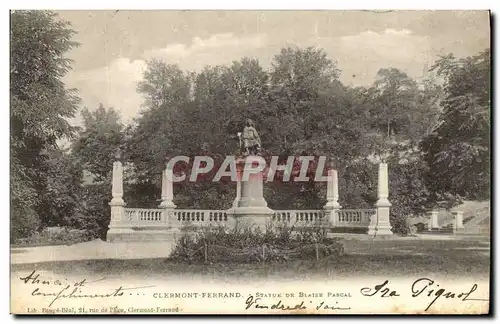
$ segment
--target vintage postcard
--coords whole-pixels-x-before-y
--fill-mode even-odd
[[[12,314],[172,314],[336,314],[490,314],[491,219],[490,206],[490,114],[491,102],[490,11],[400,11],[396,10],[302,11],[10,10],[10,309]]]

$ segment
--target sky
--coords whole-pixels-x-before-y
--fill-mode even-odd
[[[488,11],[242,11],[162,11],[154,10],[131,11],[58,11],[60,18],[69,21],[77,33],[73,39],[82,45],[68,53],[68,57],[74,60],[73,69],[65,78],[66,87],[79,89],[82,105],[93,111],[100,103],[119,111],[124,122],[130,122],[140,112],[143,101],[136,88],[147,66],[147,61],[154,58],[177,64],[184,70],[197,71],[208,65],[229,65],[233,61],[246,57],[257,58],[264,68],[268,69],[273,58],[283,46],[294,45],[302,47],[313,46],[324,49],[332,61],[336,62],[341,71],[341,81],[345,84],[355,86],[369,86],[374,80],[379,68],[396,67],[417,79],[422,77],[424,72],[440,55],[451,53],[458,57],[474,55],[490,47],[490,24]],[[81,126],[81,119],[78,115],[71,123]]]

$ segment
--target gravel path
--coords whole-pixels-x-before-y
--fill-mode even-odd
[[[96,240],[67,246],[63,245],[57,246],[27,247],[15,248],[11,248],[11,264],[19,264],[54,261],[81,260],[102,259],[132,259],[155,258],[167,257],[171,253],[172,245],[170,242],[123,242],[111,243],[100,240]]]

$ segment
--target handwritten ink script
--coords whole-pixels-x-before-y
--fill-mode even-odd
[[[431,300],[425,309],[427,312],[433,304],[434,305],[439,298],[452,299],[456,299],[462,301],[489,301],[488,299],[472,298],[471,297],[478,287],[478,286],[475,282],[468,291],[462,291],[458,292],[448,291],[444,288],[443,288],[433,280],[428,278],[419,278],[412,283],[411,288],[411,297],[414,298],[420,297],[421,298],[427,298]],[[363,287],[360,291],[363,296],[371,297],[392,298],[401,296],[401,294],[389,286],[389,280],[385,280],[384,282],[373,287]]]
[[[168,292],[158,292],[160,286],[138,286],[126,285],[104,278],[93,280],[88,278],[68,279],[63,277],[55,278],[34,270],[25,274],[16,276],[16,282],[25,287],[22,294],[41,299],[44,308],[30,306],[24,309],[29,313],[71,313],[157,313],[182,312],[177,299],[185,300],[181,303],[186,305],[191,302],[199,304],[198,298],[215,308],[219,303],[215,299],[236,300],[236,306],[241,311],[265,313],[277,312],[290,313],[349,313],[357,311],[360,297],[370,299],[382,299],[390,304],[405,304],[412,299],[416,300],[413,306],[425,312],[445,306],[445,300],[461,303],[470,302],[489,302],[482,293],[483,287],[475,283],[456,286],[450,286],[432,279],[423,277],[403,283],[395,281],[383,280],[356,289],[357,293],[343,290],[335,286],[329,286],[329,291],[315,290],[278,291],[272,290],[239,292],[214,290],[209,292],[177,290]],[[147,304],[133,305],[127,304],[138,299],[125,297],[141,296],[141,301],[146,301],[148,297],[160,301],[161,305],[151,305]],[[68,302],[96,298],[101,309]],[[147,289],[155,287],[156,292]],[[100,284],[106,280],[106,284]]]
[[[42,278],[40,274],[33,270],[28,276],[18,278],[26,285],[33,285],[34,289],[30,292],[32,296],[45,297],[49,297],[50,302],[47,307],[52,307],[56,301],[63,299],[90,298],[113,298],[120,297],[132,290],[136,290],[154,287],[155,286],[129,287],[126,288],[120,285],[109,292],[105,293],[89,292],[92,288],[91,285],[97,282],[105,280],[104,278],[90,282],[85,278],[74,282],[68,281],[67,279],[61,280],[58,279],[50,280]]]
[[[258,309],[281,310],[285,311],[304,310],[312,309],[319,310],[350,310],[350,307],[343,307],[338,305],[338,301],[329,304],[324,301],[317,302],[301,300],[299,303],[287,304],[280,299],[276,302],[267,302],[262,298],[251,295],[245,301],[246,306],[246,310],[253,308],[254,309]]]

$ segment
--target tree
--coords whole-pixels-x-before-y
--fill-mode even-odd
[[[77,139],[72,146],[72,157],[91,177],[92,181],[83,185],[79,193],[80,204],[71,219],[71,226],[81,229],[85,229],[90,237],[98,237],[105,238],[109,222],[110,208],[108,204],[111,198],[111,183],[113,164],[116,158],[116,153],[120,150],[124,150],[125,144],[125,134],[119,113],[112,108],[105,108],[101,103],[96,110],[92,111],[86,109],[82,111],[84,126]]]
[[[34,233],[40,226],[40,220],[35,211],[35,208],[38,202],[37,195],[32,182],[30,169],[22,165],[17,158],[12,152],[13,150],[11,145],[10,181],[10,196],[11,210],[10,233],[11,241],[21,237],[27,237]]]
[[[91,112],[87,109],[82,110],[82,115],[84,123],[84,128],[73,145],[73,151],[74,155],[79,161],[84,169],[92,174],[98,182],[103,181],[112,169],[112,165],[115,159],[116,152],[121,149],[124,144],[123,126],[120,121],[120,115],[112,108],[106,109],[101,103],[96,110]]]
[[[62,79],[71,67],[71,61],[63,55],[78,44],[71,40],[74,33],[68,22],[58,20],[57,15],[48,11],[12,11],[11,16],[10,45],[10,107],[11,179],[11,215],[12,225],[17,223],[16,217],[22,218],[29,214],[32,220],[49,212],[42,207],[52,203],[40,199],[54,199],[40,194],[50,180],[46,174],[48,157],[44,152],[56,147],[56,141],[63,137],[72,137],[75,133],[75,128],[68,123],[67,119],[74,116],[79,100],[74,90],[66,89]],[[39,224],[36,220],[30,223],[36,226],[31,226],[31,231]]]
[[[490,194],[490,111],[491,106],[490,97],[490,51],[487,50],[476,56],[458,59],[451,54],[443,57],[432,67],[444,80],[444,88],[445,96],[441,104],[443,110],[438,125],[429,136],[422,141],[421,147],[425,154],[425,159],[430,169],[427,180],[438,197],[459,196],[471,199],[481,199],[488,198]]]
[[[407,235],[409,232],[407,218],[422,215],[433,203],[429,190],[425,182],[425,177],[427,170],[427,166],[424,161],[420,152],[416,152],[403,159],[396,156],[391,156],[388,161],[390,170],[389,175],[390,200],[392,204],[390,219],[393,230],[396,234]]]
[[[136,125],[129,129],[130,138],[127,142],[127,159],[133,163],[139,178],[137,186],[159,199],[160,176],[165,164],[165,158],[177,155],[192,157],[196,155],[208,155],[214,158],[216,165],[221,164],[226,155],[235,153],[238,143],[236,133],[241,130],[245,117],[250,117],[256,120],[265,120],[262,116],[267,110],[267,76],[256,60],[244,58],[228,67],[218,66],[213,67],[207,66],[200,73],[182,72],[177,66],[158,61],[150,62],[143,81],[139,84],[138,91],[144,95],[146,108],[138,119]],[[196,206],[207,203],[207,193],[212,191],[222,196],[232,189],[233,184],[223,183],[216,187],[212,181],[206,182],[176,184],[178,204],[184,206]],[[231,197],[220,200],[213,199],[210,206],[229,206]],[[154,96],[166,99],[154,101]],[[141,205],[147,205],[146,201],[141,199]],[[130,196],[138,196],[130,192]]]
[[[410,126],[411,115],[416,111],[416,106],[418,95],[417,83],[405,73],[395,68],[383,68],[378,71],[376,80],[373,89],[373,106],[371,110],[373,118],[373,122],[379,131],[385,133],[387,139],[394,135],[401,135],[401,133],[408,135],[408,126]]]
[[[429,135],[439,123],[439,117],[442,109],[440,104],[444,96],[442,85],[438,83],[435,76],[432,74],[423,80],[422,79],[418,105],[419,109],[413,112],[412,117],[412,123],[411,128],[416,134],[415,138],[422,139]]]
[[[327,98],[338,84],[339,71],[334,63],[327,56],[323,50],[311,47],[304,49],[292,47],[282,48],[280,53],[274,57],[270,74],[271,89],[270,91],[272,103],[275,107],[276,114],[278,118],[276,126],[275,140],[282,144],[273,150],[281,152],[287,149],[294,151],[301,151],[307,144],[303,142],[312,138],[312,131],[318,131],[318,116],[313,114],[318,108],[323,107],[327,110],[332,107],[327,104]],[[325,120],[319,116],[319,120]]]
[[[83,174],[81,165],[69,152],[69,150],[62,150],[58,148],[51,148],[43,152],[44,156],[43,173],[46,179],[43,186],[38,193],[40,200],[39,210],[43,210],[45,212],[39,215],[41,221],[44,226],[67,226],[71,224],[71,220],[80,205],[80,192]]]
[[[165,164],[165,156],[183,154],[183,148],[179,146],[185,141],[189,142],[190,137],[186,134],[191,127],[184,112],[189,111],[189,99],[191,95],[191,76],[181,71],[177,65],[169,65],[161,61],[155,60],[148,62],[148,67],[144,74],[144,79],[139,84],[137,90],[145,98],[144,109],[136,120],[136,124],[125,131],[128,137],[125,150],[126,159],[133,163],[139,182],[153,181],[159,185],[160,176]]]

